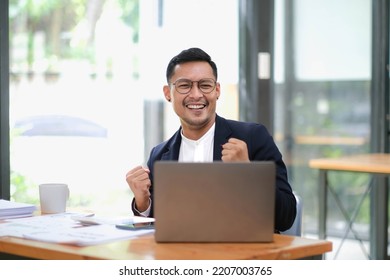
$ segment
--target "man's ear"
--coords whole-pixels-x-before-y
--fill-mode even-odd
[[[220,85],[221,84],[217,83],[216,88],[217,97],[215,98],[218,100],[220,96],[221,92],[220,91]]]
[[[170,87],[167,85],[166,84],[163,88],[164,95],[166,100],[169,102],[171,102],[171,96]]]

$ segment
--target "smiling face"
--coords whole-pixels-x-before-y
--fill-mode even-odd
[[[194,83],[191,89],[188,93],[184,94],[179,93],[172,84],[179,80],[183,79],[193,81],[198,81],[206,79],[216,79],[214,75],[211,67],[207,62],[199,61],[193,61],[176,65],[174,72],[170,80],[170,85],[164,86],[164,94],[166,99],[172,102],[173,108],[180,119],[183,133],[186,137],[195,140],[201,138],[215,122],[216,110],[216,102],[220,95],[220,84],[216,83],[215,89],[209,93],[204,93],[198,88],[198,83]]]

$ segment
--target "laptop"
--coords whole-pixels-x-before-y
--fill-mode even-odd
[[[275,192],[275,163],[270,161],[243,163],[230,163],[216,162],[204,163],[165,161],[157,161],[154,166],[154,197],[155,237],[156,242],[272,242],[274,230]]]

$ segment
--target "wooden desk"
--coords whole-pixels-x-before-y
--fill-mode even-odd
[[[309,162],[309,167],[319,169],[319,235],[320,239],[326,239],[326,219],[327,195],[329,186],[327,176],[328,171],[342,171],[366,173],[374,175],[377,180],[377,184],[370,191],[370,203],[371,207],[370,224],[370,254],[372,259],[388,259],[388,253],[387,251],[388,241],[388,177],[390,174],[390,154],[363,154],[339,158],[332,158],[314,159]]]
[[[274,242],[270,243],[161,243],[154,242],[154,235],[152,234],[134,239],[98,245],[82,247],[47,243],[29,240],[13,237],[6,237],[0,238],[0,259],[1,253],[16,256],[37,259],[52,259],[73,260],[96,259],[112,259],[123,260],[127,259],[140,260],[197,260],[221,260],[272,259],[279,260],[300,259],[321,257],[323,254],[332,250],[332,243],[325,240],[317,240],[277,234],[274,235]]]

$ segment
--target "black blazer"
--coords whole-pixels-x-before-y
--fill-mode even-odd
[[[225,119],[217,115],[215,124],[214,147],[213,161],[221,161],[222,153],[222,145],[227,142],[230,137],[242,140],[246,142],[250,161],[266,161],[264,160],[274,161],[276,165],[275,227],[275,231],[284,231],[290,228],[295,220],[296,212],[296,201],[287,177],[287,170],[282,158],[282,156],[272,137],[264,126],[260,124],[235,121]],[[158,145],[152,149],[147,164],[150,171],[150,177],[152,184],[150,189],[151,193],[151,199],[153,202],[153,166],[155,161],[162,160],[173,160],[177,161],[179,157],[179,151],[181,143],[181,134],[179,129],[170,139]],[[133,199],[132,207],[134,214],[139,215],[135,208]],[[153,218],[153,206],[149,215]]]

